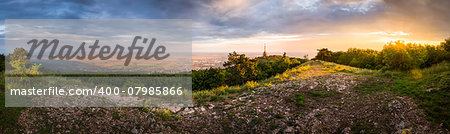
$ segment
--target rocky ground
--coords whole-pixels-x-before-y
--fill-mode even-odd
[[[23,132],[29,133],[36,132],[60,132],[64,133],[95,132],[103,131],[108,132],[149,133],[157,132],[174,133],[400,133],[404,132],[421,133],[449,133],[449,131],[431,123],[427,118],[423,110],[419,109],[411,98],[403,96],[398,96],[385,92],[377,92],[367,93],[359,92],[355,87],[362,83],[370,81],[381,81],[386,84],[393,83],[388,80],[371,76],[355,75],[339,72],[332,72],[324,71],[322,64],[313,64],[309,70],[299,76],[293,76],[294,80],[276,83],[266,87],[260,87],[248,92],[231,95],[222,100],[203,103],[196,103],[195,107],[163,109],[153,108],[29,108],[23,111],[18,123],[24,128]]]

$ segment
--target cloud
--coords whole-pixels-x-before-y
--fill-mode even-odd
[[[71,19],[88,18],[92,19],[105,18],[129,18],[152,19],[192,19],[193,39],[194,44],[214,40],[219,44],[222,39],[226,40],[257,37],[260,33],[294,36],[298,35],[309,36],[315,35],[319,36],[336,37],[340,35],[350,35],[356,33],[372,33],[372,36],[380,37],[397,36],[408,36],[404,39],[427,40],[440,40],[450,36],[450,7],[450,1],[446,0],[197,0],[193,1],[185,0],[171,0],[157,1],[137,0],[133,1],[117,0],[110,0],[106,2],[101,0],[68,0],[64,1],[48,0],[19,0],[0,3],[0,19]]]

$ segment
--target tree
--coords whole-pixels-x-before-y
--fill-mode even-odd
[[[450,37],[446,39],[445,38],[445,42],[441,42],[441,44],[447,52],[450,52]]]
[[[329,48],[321,48],[323,49],[318,49],[319,52],[318,53],[315,58],[316,59],[326,61],[330,61],[332,57],[333,52],[329,50],[327,49]]]
[[[5,71],[5,56],[2,54],[0,54],[0,59],[1,65],[0,63],[1,69],[1,71]]]
[[[249,58],[244,55],[246,54],[238,54],[235,52],[228,54],[228,61],[223,64],[228,69],[230,73],[228,77],[225,79],[227,79],[227,83],[229,82],[233,84],[234,85],[239,84],[243,84],[245,81],[252,80],[256,79],[258,74],[256,68],[257,65],[256,62],[252,62]]]
[[[308,59],[309,55],[307,54],[306,53],[303,57],[303,59],[304,59],[308,60],[309,58]]]
[[[197,70],[199,71],[194,70],[192,73],[193,77],[192,75],[193,89],[196,90],[205,90],[214,88],[226,85],[225,80],[226,69],[214,68],[209,68],[211,69],[201,70]]]
[[[409,70],[413,68],[413,59],[406,49],[407,46],[405,45],[403,41],[398,41],[394,42],[391,42],[385,45],[381,53],[382,55],[382,61],[385,65],[384,69],[393,70],[398,70],[405,71]]]
[[[14,54],[9,55],[10,60],[9,63],[13,69],[11,70],[9,70],[11,74],[22,75],[28,75],[26,74],[34,75],[39,74],[39,72],[38,70],[41,65],[42,64],[36,65],[36,64],[31,66],[29,61],[26,57],[28,53],[25,49],[21,48],[16,48],[13,53]]]
[[[445,58],[446,60],[450,60],[450,37],[446,39],[445,38],[445,42],[441,42],[441,46],[445,49],[443,50],[446,50]]]

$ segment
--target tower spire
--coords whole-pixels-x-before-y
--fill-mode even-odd
[[[266,44],[264,42],[264,52],[266,52]]]
[[[264,48],[263,57],[267,57],[268,56],[266,50],[266,43],[264,43]]]

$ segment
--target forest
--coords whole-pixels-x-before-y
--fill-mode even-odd
[[[417,69],[429,67],[433,65],[450,59],[450,38],[445,40],[445,41],[438,45],[425,45],[413,43],[405,43],[404,41],[400,41],[390,42],[384,45],[383,49],[381,51],[377,51],[372,49],[368,49],[350,48],[346,51],[340,51],[334,52],[326,48],[319,49],[317,54],[314,59],[326,61],[333,62],[340,64],[361,68],[386,71],[386,70],[397,71],[408,71],[413,69]]]

